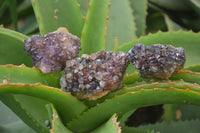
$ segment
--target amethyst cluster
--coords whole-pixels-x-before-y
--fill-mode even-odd
[[[60,81],[61,89],[67,92],[70,92],[74,95],[81,99],[86,98],[92,100],[101,97],[111,91],[120,88],[122,84],[123,76],[129,63],[132,62],[136,69],[139,69],[139,76],[143,78],[156,78],[167,79],[173,74],[177,72],[184,67],[185,59],[185,53],[183,48],[176,48],[170,45],[163,45],[157,44],[150,46],[145,47],[143,44],[135,44],[133,48],[127,53],[121,52],[114,52],[102,51],[89,55],[83,54],[81,58],[77,57],[81,49],[80,39],[77,37],[69,33],[66,28],[59,28],[56,32],[48,33],[42,37],[38,35],[35,35],[30,38],[25,40],[25,46],[24,48],[32,58],[33,61],[36,68],[41,70],[44,73],[48,73],[54,71],[62,71],[65,67],[65,72]]]
[[[44,73],[48,73],[54,71],[61,71],[65,68],[66,60],[69,60],[75,58],[78,54],[81,49],[80,43],[80,39],[74,35],[70,34],[66,28],[60,28],[56,31],[51,33],[48,33],[42,37],[38,35],[35,35],[30,38],[25,40],[25,46],[24,48],[32,58],[34,64],[36,68],[41,70]]]
[[[114,53],[114,52],[101,51],[90,55],[83,54],[81,58],[77,58],[72,60],[67,60],[66,65],[65,73],[62,77],[60,81],[61,87],[61,89],[65,91],[70,92],[74,95],[75,95],[82,99],[83,98],[90,98],[91,100],[90,94],[97,94],[91,98],[95,99],[104,95],[113,90],[120,88],[125,71],[129,63],[129,60],[126,53],[122,52],[118,52]]]
[[[184,49],[180,47],[178,48],[176,48],[170,45],[163,45],[157,44],[150,46],[145,47],[143,44],[136,44],[133,46],[135,47],[130,50],[129,49],[128,55],[136,69],[139,69],[139,76],[143,78],[156,78],[167,79],[173,74],[177,72],[183,68],[184,67],[185,59],[185,54]]]

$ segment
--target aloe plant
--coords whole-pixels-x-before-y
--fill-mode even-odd
[[[200,10],[198,1],[192,0],[179,0],[175,1],[169,0],[89,0],[53,0],[49,1],[33,0],[29,1],[7,0],[3,0],[0,6],[0,15],[2,26],[0,26],[0,79],[0,132],[4,133],[11,132],[27,132],[50,133],[91,132],[98,133],[102,132],[117,133],[121,132],[125,133],[134,132],[154,133],[159,131],[164,132],[177,132],[176,128],[183,132],[199,132],[200,91],[200,34],[196,31],[199,31]],[[155,44],[168,44],[177,47],[184,47],[186,58],[185,68],[173,75],[167,80],[153,79],[144,79],[139,77],[137,69],[131,64],[127,67],[125,75],[123,77],[123,83],[120,88],[94,100],[80,99],[69,92],[65,92],[60,89],[60,79],[65,71],[58,72],[54,71],[45,75],[39,70],[35,68],[31,59],[23,49],[25,44],[24,40],[28,39],[33,34],[39,34],[42,36],[50,32],[54,32],[61,27],[65,27],[72,34],[80,38],[82,48],[79,55],[96,53],[103,50],[117,52],[117,51],[128,52],[134,45],[139,43],[147,46]],[[134,118],[141,109],[146,109],[150,106],[159,107],[155,105],[161,105],[163,109],[159,109],[160,115],[157,114],[152,116],[159,118],[149,124],[145,125],[141,123],[148,123],[142,115],[152,115],[146,112],[137,116],[139,120]],[[12,22],[16,31],[9,29]],[[10,15],[6,17],[6,11],[10,11]],[[25,20],[21,24],[17,24],[21,19]]]

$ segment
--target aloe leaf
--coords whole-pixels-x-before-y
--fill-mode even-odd
[[[0,132],[3,133],[26,133],[28,132],[33,133],[33,132],[35,133],[35,131],[28,126],[15,115],[10,109],[1,102],[0,103],[0,119],[1,117],[0,122]]]
[[[45,105],[50,102],[36,98],[28,96],[20,95],[14,95],[13,99],[10,95],[3,95],[5,96],[0,99],[11,109],[23,120],[27,123],[30,123],[39,120],[39,125],[43,125],[45,124],[41,122],[43,122],[48,118],[46,114],[48,114],[46,112]],[[5,84],[24,83],[32,84],[37,83],[41,83],[46,85],[55,87],[59,87],[59,78],[54,76],[50,74],[43,74],[38,70],[34,68],[29,68],[23,65],[19,66],[9,65],[0,65],[0,84]],[[23,113],[18,109],[16,108],[21,108],[24,112],[28,112],[31,114]],[[28,126],[30,126],[35,129],[34,124],[32,124]],[[30,115],[33,118],[28,119]],[[14,106],[9,106],[11,105],[16,105]],[[10,101],[10,102],[7,101],[11,100]]]
[[[48,133],[48,128],[43,124],[41,120],[46,116],[40,116],[43,117],[39,119],[35,119],[30,113],[26,111],[16,98],[14,96],[7,94],[8,95],[4,94],[1,94],[0,96],[0,100],[11,109],[12,109],[12,111],[18,115],[24,122],[36,131],[40,133]],[[39,111],[35,111],[38,113],[42,112],[38,110]],[[30,106],[34,106],[33,104]]]
[[[0,84],[5,83],[9,84],[16,83],[25,83],[30,84],[39,83],[50,86],[55,87],[60,87],[59,78],[60,77],[55,77],[54,75],[50,74],[44,74],[40,71],[35,68],[31,68],[27,67],[24,65],[17,66],[13,65],[0,65]]]
[[[34,9],[35,14],[40,30],[41,35],[43,35],[49,32],[55,31],[56,30],[60,27],[66,27],[69,31],[71,33],[80,37],[83,26],[84,20],[83,22],[83,17],[81,13],[80,8],[76,0],[64,0],[60,1],[54,0],[49,1],[39,0],[30,0],[32,1],[32,5]]]
[[[17,0],[9,0],[9,7],[11,15],[11,18],[14,24],[15,30],[18,30],[18,24],[17,26],[18,22],[17,16],[18,18],[17,9]]]
[[[163,120],[168,122],[180,120],[185,120],[200,119],[200,114],[195,112],[199,112],[200,111],[200,107],[198,106],[190,105],[174,104],[166,104],[164,105],[163,106],[164,112],[162,118]]]
[[[0,120],[0,125],[5,124],[9,124],[11,122],[16,122],[20,120],[9,108],[0,101],[0,115],[1,119]]]
[[[200,126],[200,121],[198,120],[189,120],[191,121],[186,121],[170,122],[171,123],[166,122],[158,123],[150,125],[146,125],[138,127],[140,129],[155,129],[153,130],[158,131],[162,133],[187,133],[189,132],[194,133],[198,133],[200,129],[199,124]]]
[[[118,40],[119,46],[123,44],[124,42],[128,42],[135,38],[137,38],[136,33],[136,27],[132,13],[133,12],[130,6],[130,1],[128,0],[111,0],[111,3],[109,13],[107,31],[106,44],[105,48],[107,49],[105,50],[112,50],[114,49],[115,39],[118,38]],[[119,10],[119,9],[123,9],[124,10]]]
[[[200,2],[197,0],[188,0],[188,4],[195,10],[198,15],[200,15]]]
[[[148,81],[148,79],[143,79],[141,77],[139,77],[138,72],[135,72],[129,75],[127,74],[124,76],[123,84],[128,85],[128,84],[132,84],[136,82],[142,82],[142,81],[145,81],[145,80]],[[128,72],[131,73],[132,71]],[[131,67],[133,67],[132,65]],[[130,66],[130,65],[129,65]],[[133,70],[134,71],[134,70]]]
[[[163,113],[162,118],[165,122],[166,121],[170,122],[176,120],[176,112],[173,110],[175,110],[175,106],[173,106],[177,104],[164,104],[163,107]]]
[[[28,132],[33,133],[37,133],[27,125],[14,114],[9,108],[0,101],[0,119],[1,117],[0,122],[0,132],[3,133],[26,133]]]
[[[22,122],[20,121],[18,122],[12,122],[8,124],[2,125],[0,125],[0,132],[3,133],[37,133],[34,131],[29,127]]]
[[[139,129],[132,127],[122,127],[122,133],[160,133],[158,132],[154,132],[154,130],[143,129]]]
[[[134,42],[128,43],[118,48],[118,51],[122,51],[126,52],[132,48],[133,46],[133,44],[142,43],[146,45],[161,44],[168,44],[172,45],[176,47],[182,47],[185,49],[186,57],[189,60],[186,60],[185,66],[194,65],[199,64],[200,62],[199,58],[200,54],[199,50],[198,50],[200,47],[199,42],[200,44],[200,37],[199,39],[200,34],[198,33],[182,31],[172,31],[170,32],[160,32],[146,36],[140,38],[135,40]],[[133,69],[132,72],[130,70],[129,73],[127,74],[129,74],[133,73],[134,71]]]
[[[2,2],[1,0],[0,7],[0,16],[3,14],[6,8],[9,1],[7,0],[3,0]]]
[[[170,79],[173,80],[177,80],[182,79],[187,82],[200,84],[200,73],[188,71],[182,71],[178,72],[178,73],[171,76]]]
[[[183,69],[184,70],[189,70],[193,72],[200,72],[200,65],[193,65],[195,66],[190,66]]]
[[[189,0],[196,5],[196,6],[200,8],[200,2],[197,0]]]
[[[67,129],[63,124],[60,119],[58,114],[56,110],[52,104],[48,104],[46,107],[50,116],[51,120],[50,118],[52,126],[50,130],[51,133],[73,133]]]
[[[183,80],[187,82],[200,84],[200,73],[198,72],[193,72],[188,70],[186,71],[181,71],[173,75],[168,79],[173,80]],[[124,77],[124,81],[123,84],[127,85],[132,84],[136,82],[147,81],[149,81],[149,79],[143,79],[139,77],[138,72],[135,72],[129,75],[125,75]],[[154,81],[159,81],[159,78],[158,80],[154,79],[156,80]],[[195,68],[194,68],[195,70],[197,69]],[[190,69],[189,67],[188,69]]]
[[[0,100],[5,104],[21,118],[21,119],[38,132],[43,132],[43,130],[46,130],[45,132],[49,132],[45,128],[44,123],[41,122],[44,122],[47,118],[47,117],[44,106],[44,105],[49,102],[35,98],[26,96],[18,95],[13,96],[13,95],[6,94],[0,96]],[[43,75],[38,71],[24,66],[19,67],[12,65],[6,65],[4,66],[0,65],[0,83],[8,83],[25,82],[32,83],[36,82],[40,82],[40,81],[39,75]],[[46,79],[42,80],[41,81],[45,83],[52,82],[57,78],[50,76],[49,81],[46,81],[48,76],[44,76],[40,76]],[[27,78],[24,77],[30,77],[31,73],[33,77],[26,80],[28,80],[29,81],[24,80]]]
[[[4,56],[1,58],[0,63],[1,65],[6,64],[13,64],[17,65],[24,64],[28,66],[32,66],[33,64],[31,58],[28,56],[27,55],[26,51],[23,50],[24,44],[24,40],[28,38],[28,37],[20,33],[10,30],[4,28],[0,28],[0,55]]]
[[[80,8],[83,15],[86,16],[87,14],[88,9],[88,5],[90,2],[90,0],[77,0],[80,5]]]
[[[90,133],[106,133],[104,132],[113,133],[121,133],[121,127],[118,125],[121,123],[117,122],[117,117],[115,113],[107,122]]]
[[[35,15],[34,14],[34,13],[32,5],[30,0],[27,1],[27,0],[26,1],[24,0],[18,7],[17,9],[19,18],[22,18],[23,19],[29,16]]]
[[[33,33],[38,30],[38,26],[36,21],[35,16],[31,16],[27,18],[21,26],[20,28],[19,26],[19,31],[24,34],[29,34]]]
[[[149,2],[156,5],[170,10],[181,11],[187,11],[191,9],[189,5],[187,4],[187,0],[175,0],[177,1],[169,0],[165,1],[167,0],[149,0]]]
[[[77,115],[84,111],[87,107],[82,103],[79,101],[69,93],[66,93],[56,88],[45,86],[38,83],[38,84],[31,85],[29,84],[4,84],[0,85],[0,94],[6,94],[10,93],[17,94],[23,94],[39,98],[46,100],[53,103],[60,115],[63,120],[64,124],[68,122]]]
[[[83,113],[69,123],[67,125],[68,128],[73,131],[78,132],[82,132],[91,130],[95,128],[104,122],[109,119],[109,117],[114,113],[118,113],[116,114],[120,116],[122,115],[126,112],[132,109],[135,109],[141,107],[154,105],[170,103],[185,104],[189,104],[200,105],[200,101],[199,103],[200,98],[199,87],[195,88],[187,86],[182,89],[177,89],[172,86],[168,88],[160,88],[159,86],[155,85],[153,89],[146,89],[142,87],[135,91],[130,91],[124,94],[116,96],[103,102]],[[131,88],[131,87],[126,88],[126,90],[132,89]],[[107,111],[102,111],[102,110],[106,110]]]
[[[59,78],[54,76],[51,74],[43,74],[38,70],[34,68],[28,68],[23,65],[19,66],[9,65],[4,65],[0,66],[0,79],[1,83],[7,84],[22,83],[34,84],[35,83],[41,83],[45,85],[56,87],[59,87]],[[44,117],[41,116],[46,116],[41,112],[45,112],[45,108],[44,107],[48,102],[43,101],[39,99],[34,98],[25,96],[15,95],[16,99],[20,101],[20,102],[27,111],[31,112],[31,114],[35,119],[42,118]],[[78,106],[80,105],[80,108],[76,111],[73,113],[79,112],[78,110],[80,110],[85,107],[81,102]],[[72,100],[75,98],[68,94],[67,96],[72,97]],[[78,100],[74,100],[77,101],[77,105],[79,103]],[[18,115],[20,115],[20,112],[18,112]],[[62,103],[68,103],[66,102],[62,101],[64,102]],[[44,121],[46,119],[43,119],[43,120]],[[71,100],[67,100],[70,101],[72,101]]]
[[[122,118],[119,118],[120,126],[124,127],[125,125],[125,123],[130,116],[137,110],[134,109],[132,110],[131,110],[125,113],[120,117]]]
[[[195,67],[189,68],[191,67],[189,67],[183,70],[187,70],[188,71],[181,71],[173,75],[168,79],[173,80],[183,80],[187,82],[193,83],[197,83],[200,84],[200,74],[199,72],[195,72],[189,71],[191,69],[191,70],[194,69],[194,71],[199,71],[199,67],[193,66]],[[147,81],[149,81],[149,79],[143,79],[139,77],[138,72],[135,72],[129,75],[125,75],[124,77],[124,81],[123,84],[127,85],[132,84],[136,82]],[[159,81],[158,79],[157,81]],[[156,82],[156,79],[155,80]]]
[[[147,26],[146,33],[154,33],[160,31],[168,31],[167,27],[163,14],[159,12],[154,12],[156,13],[149,14],[147,15],[146,22]],[[150,3],[149,6],[150,4],[152,8],[152,6]],[[155,8],[154,5],[153,7]]]
[[[182,27],[178,24],[172,20],[171,19],[167,14],[164,14],[165,21],[167,25],[168,29],[168,30],[177,31],[182,29],[183,31],[183,29],[186,30],[186,29]]]
[[[88,11],[87,16],[85,19],[85,22],[84,27],[82,32],[81,41],[81,45],[82,49],[80,53],[80,55],[85,54],[90,54],[104,49],[105,39],[105,34],[106,18],[108,11],[109,4],[109,0],[91,0]]]
[[[145,35],[146,23],[147,8],[148,4],[147,0],[130,0],[131,6],[133,10],[133,13],[137,29],[136,30],[136,34],[138,37],[142,35]]]
[[[119,90],[116,91],[94,101],[85,101],[85,105],[86,104],[91,107],[92,107],[100,103],[102,103],[107,100],[110,99],[114,98],[115,96],[125,94],[130,92],[137,91],[142,89],[146,89],[163,88],[168,88],[173,87],[181,89],[184,89],[190,87],[189,89],[196,91],[199,91],[200,87],[200,85],[196,84],[193,84],[181,81],[159,81],[157,82],[152,82],[154,83],[148,82],[144,83],[146,82],[137,83],[126,86],[125,86]]]

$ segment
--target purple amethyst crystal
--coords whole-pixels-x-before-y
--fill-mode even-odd
[[[56,31],[51,33],[48,33],[42,37],[38,35],[35,35],[28,39],[24,40],[25,44],[24,50],[28,52],[28,55],[32,57],[33,62],[36,68],[41,70],[44,73],[48,73],[55,70],[56,71],[62,71],[65,67],[66,60],[69,60],[75,58],[78,54],[81,49],[80,43],[80,39],[76,36],[73,35],[68,32],[66,28],[60,28]]]
[[[136,69],[139,69],[139,76],[143,78],[156,78],[167,79],[173,74],[177,72],[183,68],[184,67],[185,59],[185,53],[183,48],[179,47],[180,48],[175,48],[174,46],[168,45],[163,45],[157,44],[150,46],[145,47],[143,44],[136,44],[133,46],[135,47],[130,50],[129,49],[128,55]]]
[[[88,97],[90,94],[98,96],[96,98],[100,97],[99,93],[103,94],[100,96],[107,94],[109,91],[114,90],[120,88],[125,70],[129,63],[129,60],[126,53],[122,52],[118,52],[114,53],[105,51],[101,51],[90,55],[83,54],[81,58],[77,58],[70,60],[69,59],[66,63],[65,73],[62,77],[60,81],[61,87],[61,89],[67,92],[71,92],[72,94],[77,96],[82,99],[83,98],[87,98],[92,99]]]

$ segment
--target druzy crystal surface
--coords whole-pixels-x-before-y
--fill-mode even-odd
[[[85,98],[89,97],[89,94],[98,94],[102,93],[107,94],[109,91],[117,89],[121,86],[124,73],[125,73],[126,68],[129,63],[129,59],[127,58],[127,54],[123,52],[116,52],[116,53],[105,51],[99,51],[99,52],[89,55],[84,54],[81,58],[77,58],[70,60],[69,59],[66,63],[66,67],[65,72],[60,81],[61,87],[61,89],[67,92],[71,92],[72,94],[77,96],[80,98]]]
[[[80,43],[80,39],[76,36],[73,35],[68,32],[66,28],[60,28],[56,31],[51,33],[48,33],[42,37],[38,35],[35,35],[30,38],[25,40],[25,45],[24,50],[26,50],[27,51],[29,56],[31,56],[35,67],[40,70],[44,73],[48,73],[55,70],[56,71],[61,71],[65,68],[66,60],[69,60],[75,58],[78,54],[81,49]]]
[[[173,74],[177,72],[184,67],[185,59],[185,53],[183,48],[181,47],[175,48],[174,46],[168,45],[163,45],[157,44],[149,46],[146,47],[145,45],[141,44],[135,44],[133,48],[130,51],[129,49],[128,55],[136,69],[140,70],[139,71],[139,76],[143,78],[156,78],[167,79]]]

